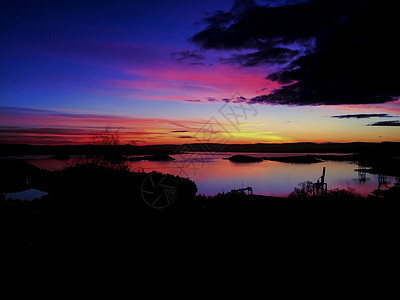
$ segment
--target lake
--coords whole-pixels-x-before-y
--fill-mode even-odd
[[[352,188],[364,196],[378,188],[378,175],[370,174],[359,174],[356,170],[358,165],[351,162],[344,162],[328,161],[311,164],[296,164],[267,161],[256,163],[235,163],[222,159],[237,154],[259,157],[267,156],[272,157],[305,155],[308,153],[232,153],[228,152],[218,153],[192,152],[194,153],[171,155],[176,161],[164,161],[160,162],[150,161],[133,161],[128,163],[131,171],[157,171],[190,178],[197,184],[199,194],[214,195],[220,192],[227,192],[234,189],[251,186],[255,194],[287,197],[300,182],[309,181],[316,182],[322,173],[322,168],[326,167],[326,181],[329,189],[342,188]],[[25,160],[39,167],[53,170],[62,168],[68,165],[68,161],[57,161],[41,155],[41,157],[25,157]],[[385,176],[385,183],[381,186],[382,190],[396,182],[395,177]]]

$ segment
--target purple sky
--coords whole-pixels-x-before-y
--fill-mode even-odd
[[[148,1],[3,1],[0,16],[0,143],[32,143],[45,144],[86,143],[92,133],[107,127],[120,128],[123,142],[132,141],[143,144],[180,143],[191,141],[198,130],[212,118],[215,124],[221,123],[236,143],[313,141],[318,142],[339,141],[400,141],[400,136],[396,122],[380,123],[386,126],[365,126],[380,121],[397,121],[400,111],[399,102],[379,101],[375,103],[327,103],[298,105],[293,103],[253,104],[256,114],[241,117],[240,127],[234,126],[221,113],[221,107],[229,100],[233,110],[238,100],[245,105],[252,99],[262,99],[285,84],[265,77],[289,65],[281,62],[266,63],[252,54],[256,50],[244,46],[232,47],[227,43],[220,49],[214,44],[210,46],[213,36],[206,32],[196,41],[189,39],[213,25],[210,18],[220,16],[216,11],[230,12],[231,24],[239,28],[242,16],[254,1]],[[387,119],[372,120],[368,118],[330,118],[336,114],[386,113]],[[257,1],[256,12],[261,11],[265,5],[272,7],[305,1]],[[302,49],[303,45],[291,43],[289,49]],[[222,136],[229,135],[220,128],[217,133]],[[227,41],[222,35],[220,41]],[[231,34],[227,29],[223,34]]]

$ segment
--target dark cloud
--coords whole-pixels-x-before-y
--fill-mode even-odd
[[[174,133],[184,133],[189,131],[186,130],[175,130],[170,132]]]
[[[29,136],[32,135],[54,135],[58,136],[67,135],[71,135],[75,136],[80,135],[84,135],[84,136],[88,135],[93,132],[83,129],[75,129],[53,128],[34,128],[18,127],[0,126],[0,136],[12,135],[10,136],[21,134]]]
[[[237,93],[228,98],[224,98],[220,99],[212,97],[208,97],[207,99],[201,100],[191,100],[189,99],[184,101],[189,102],[214,102],[221,103],[219,102],[232,103],[245,103],[249,102],[250,99],[240,95],[241,94]]]
[[[263,2],[270,7],[274,7],[288,5],[292,5],[307,2],[307,0],[261,0],[258,2]]]
[[[205,63],[201,62],[190,62],[187,64],[192,65],[205,65]]]
[[[382,121],[374,123],[369,124],[368,126],[400,126],[400,121],[396,120],[397,121]]]
[[[54,128],[50,127],[46,128],[32,128],[28,127],[8,126],[0,126],[0,143],[3,144],[12,143],[41,144],[75,144],[87,140],[94,130],[81,129],[75,128],[66,129],[62,128]]]
[[[372,118],[378,117],[379,118],[389,118],[393,117],[393,116],[386,114],[349,114],[345,115],[340,115],[332,116],[332,118],[346,119],[353,118],[359,119]]]
[[[231,64],[236,64],[247,67],[255,66],[261,64],[280,64],[284,63],[295,56],[295,55],[299,54],[299,51],[280,47],[270,48],[265,48],[261,50],[247,54],[236,54],[229,58],[221,58],[219,62]]]
[[[263,5],[255,5],[253,1],[235,1],[233,8],[229,12],[219,11],[203,20],[207,27],[193,36],[190,41],[207,50],[237,51],[229,58],[222,59],[222,62],[248,66],[271,64],[275,66],[277,71],[266,75],[268,80],[276,81],[284,85],[270,94],[253,98],[249,102],[291,105],[319,105],[385,103],[397,99],[400,95],[400,72],[400,61],[396,45],[398,22],[396,3],[392,1],[355,0],[351,1],[325,0],[311,0],[307,1],[270,1]]]
[[[191,51],[180,51],[178,52],[174,52],[170,54],[174,60],[178,61],[179,62],[185,61],[190,63],[193,64],[204,64],[198,61],[204,60],[205,57],[201,54],[196,53]]]
[[[181,136],[178,138],[193,138],[195,137],[189,136]]]
[[[65,126],[68,128],[64,128],[46,127],[36,128],[21,126],[0,126],[0,138],[15,136],[13,137],[20,136],[30,137],[34,136],[39,137],[52,136],[56,137],[65,136],[92,136],[95,132],[104,132],[104,127],[100,126],[96,127],[92,127],[76,128]],[[152,134],[163,135],[168,134],[164,132],[158,132],[138,131],[123,131],[123,134],[132,135],[148,135]],[[111,130],[116,130],[121,128],[115,127],[106,127]],[[179,132],[187,132],[185,131],[176,131]]]

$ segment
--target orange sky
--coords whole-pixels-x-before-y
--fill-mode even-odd
[[[323,142],[352,142],[356,141],[369,142],[394,141],[400,142],[400,131],[398,126],[367,126],[373,123],[384,120],[399,120],[399,102],[376,106],[367,105],[351,106],[290,107],[280,106],[212,103],[214,104],[194,103],[187,104],[200,112],[203,107],[212,112],[208,115],[202,112],[192,117],[185,112],[177,111],[175,115],[167,118],[136,114],[129,114],[123,115],[110,113],[69,111],[40,109],[0,108],[1,123],[0,142],[5,143],[58,144],[74,144],[89,143],[92,135],[100,132],[107,128],[120,132],[120,140],[122,144],[133,142],[138,145],[161,144],[178,144],[199,142],[234,143],[252,143]],[[336,115],[363,113],[383,113],[389,113],[386,118],[345,119],[331,118]],[[162,111],[154,110],[154,115],[161,115]],[[170,105],[177,103],[171,101]]]

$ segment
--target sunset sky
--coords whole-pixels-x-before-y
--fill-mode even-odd
[[[400,88],[398,47],[393,44],[398,28],[395,10],[383,1],[353,1],[345,7],[337,1],[255,1],[207,0],[155,1],[9,1],[5,0],[0,11],[0,143],[61,144],[88,143],[91,135],[107,128],[120,131],[122,143],[133,142],[138,145],[155,144],[179,144],[197,142],[259,143],[314,142],[362,142],[400,141]]]

